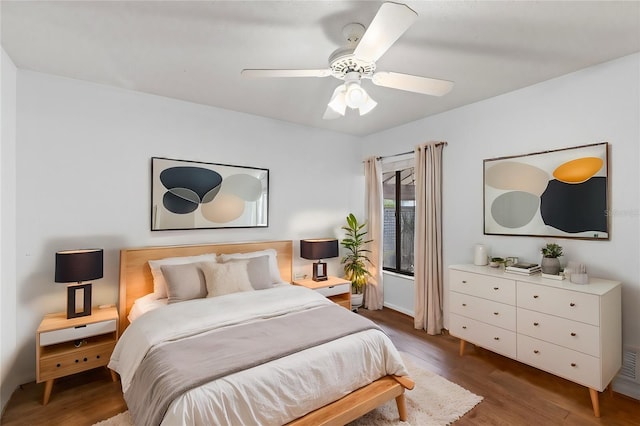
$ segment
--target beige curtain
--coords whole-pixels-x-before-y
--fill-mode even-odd
[[[370,157],[365,160],[365,183],[366,187],[365,202],[367,229],[368,230],[367,239],[374,240],[366,247],[371,251],[368,256],[372,263],[368,268],[371,275],[365,288],[364,299],[364,307],[369,309],[376,310],[383,308],[383,280],[382,275],[383,253],[382,249],[383,229],[383,202],[381,160],[375,157]]]
[[[416,147],[415,152],[416,165],[415,170],[416,179],[415,236],[416,240],[414,253],[415,259],[414,279],[415,283],[415,308],[414,325],[416,329],[425,329],[429,335],[440,334],[443,327],[443,272],[442,249],[442,152],[446,142],[424,144]]]

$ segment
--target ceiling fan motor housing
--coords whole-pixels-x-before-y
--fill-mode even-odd
[[[371,78],[376,68],[375,62],[358,59],[353,53],[358,43],[361,39],[365,31],[365,27],[361,24],[357,23],[352,23],[346,25],[343,29],[343,34],[349,46],[339,48],[333,52],[329,59],[329,64],[333,76],[339,79],[344,79],[348,72],[355,72],[359,73],[361,77]]]

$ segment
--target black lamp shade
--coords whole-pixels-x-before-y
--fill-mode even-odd
[[[338,255],[338,239],[326,239],[308,239],[300,241],[300,256],[305,259],[318,260],[337,257]]]
[[[103,278],[103,249],[84,249],[82,250],[71,250],[56,252],[55,282],[59,283],[80,282]]]

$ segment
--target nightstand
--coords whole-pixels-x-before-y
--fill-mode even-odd
[[[45,315],[36,333],[36,373],[37,383],[45,382],[43,405],[48,403],[55,379],[91,369],[107,365],[118,338],[118,315],[116,307],[109,307],[100,309],[94,308],[92,315],[77,318],[67,319],[66,312]],[[118,376],[111,370],[112,379],[116,381]]]
[[[303,286],[316,291],[322,294],[335,303],[348,309],[351,310],[351,282],[341,278],[330,276],[324,281],[314,281],[311,279],[295,280],[292,284]]]

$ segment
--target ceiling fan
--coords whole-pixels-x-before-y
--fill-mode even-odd
[[[374,85],[434,96],[441,96],[449,92],[455,84],[450,81],[393,72],[376,72],[376,62],[414,22],[417,17],[417,13],[404,4],[388,2],[382,5],[366,31],[364,26],[358,23],[347,24],[342,31],[348,44],[334,51],[329,58],[329,69],[242,69],[241,76],[249,78],[278,77],[325,77],[332,76],[345,82],[335,89],[323,117],[325,119],[334,119],[345,115],[346,108],[358,109],[361,116],[369,112],[378,104],[367,93],[361,84],[363,79],[371,79]]]

